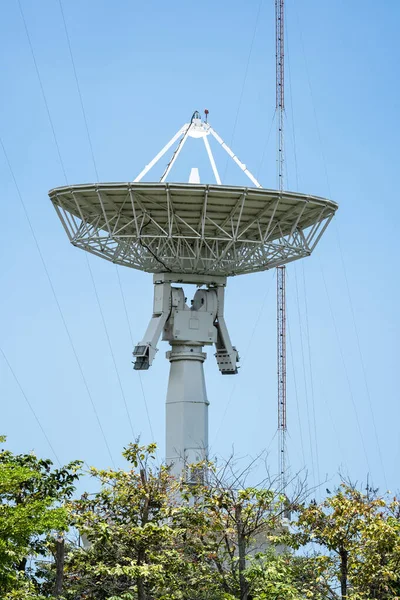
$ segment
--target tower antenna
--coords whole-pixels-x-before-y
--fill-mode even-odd
[[[284,188],[284,115],[285,111],[284,92],[284,0],[275,0],[276,53],[276,101],[277,123],[277,157],[278,185],[279,191],[282,192]]]
[[[286,280],[286,266],[277,266],[277,367],[278,389],[278,430],[279,492],[285,493],[287,483],[286,474],[286,435],[287,431],[286,410]],[[284,0],[275,0],[276,72],[276,102],[277,124],[277,166],[278,188],[281,195],[284,189],[284,114],[285,110],[284,95]]]

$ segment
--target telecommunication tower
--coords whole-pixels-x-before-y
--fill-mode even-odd
[[[287,481],[286,466],[286,441],[287,425],[286,386],[286,266],[280,266],[276,268],[277,280],[277,363],[278,385],[278,446],[279,488],[280,492],[285,493]]]
[[[277,266],[276,274],[277,278],[277,373],[278,395],[278,458],[279,488],[282,493],[286,491],[286,441],[287,427],[286,414],[287,410],[286,385],[286,266]],[[284,85],[285,81],[284,64],[284,0],[275,0],[275,30],[276,52],[276,105],[277,127],[277,158],[278,186],[281,193],[284,188],[284,165],[285,161],[284,150],[284,128],[285,108]]]
[[[208,110],[204,120],[196,110],[189,122],[184,124],[173,137],[133,181],[124,183],[93,183],[67,186],[51,189],[49,195],[71,243],[77,247],[117,264],[153,274],[154,296],[152,316],[144,336],[134,349],[135,370],[146,370],[151,366],[156,355],[159,338],[169,342],[171,349],[167,352],[170,368],[166,407],[166,458],[176,476],[184,471],[189,481],[198,476],[187,470],[189,464],[206,458],[208,454],[208,403],[203,368],[205,358],[204,346],[214,346],[217,365],[223,375],[235,375],[238,371],[239,352],[232,344],[224,316],[226,283],[229,277],[267,270],[310,255],[338,208],[335,202],[319,197],[280,190],[264,189],[208,122]],[[166,182],[171,170],[189,137],[203,142],[215,178],[216,184],[201,184],[198,168],[192,168],[188,183]],[[249,179],[251,185],[243,187],[222,184],[210,144],[210,137],[217,142]],[[175,143],[175,150],[159,182],[142,182],[143,178]],[[188,306],[183,288],[183,284],[195,284],[199,288]],[[241,316],[247,317],[245,306]]]

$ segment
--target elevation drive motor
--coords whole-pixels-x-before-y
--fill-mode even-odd
[[[186,304],[186,300],[183,289],[171,286],[172,275],[168,274],[163,281],[159,281],[160,277],[155,277],[154,291],[153,314],[143,339],[134,349],[135,363],[133,367],[137,370],[146,370],[151,366],[157,351],[157,344],[161,334],[164,341],[168,341],[172,345],[188,345],[192,346],[215,345],[217,364],[222,374],[237,374],[238,351],[232,346],[224,317],[224,298],[225,282],[219,285],[211,285],[206,288],[197,289],[190,307]]]

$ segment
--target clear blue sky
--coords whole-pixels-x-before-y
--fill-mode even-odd
[[[339,467],[358,482],[369,477],[382,488],[398,489],[399,435],[398,341],[400,333],[397,225],[400,217],[397,184],[400,90],[398,80],[400,7],[399,2],[287,0],[287,188],[336,199],[341,208],[312,257],[288,268],[288,315],[291,342],[288,351],[288,445],[292,471],[307,467],[311,483],[327,476],[335,480]],[[64,10],[100,181],[130,181],[195,110],[210,109],[210,122],[266,187],[275,187],[275,131],[268,137],[275,105],[274,0],[226,1],[120,2],[64,0]],[[119,376],[135,430],[145,442],[152,439],[138,374],[131,369],[132,345],[115,266],[94,256],[89,258],[118,370],[117,377],[84,253],[70,246],[46,192],[65,182],[17,0],[4,4],[0,26],[2,93],[0,97],[0,133],[115,462],[120,465],[119,451],[132,437],[118,380]],[[4,155],[0,153],[2,235],[0,239],[0,339],[3,350],[62,463],[77,457],[101,467],[111,463]],[[253,455],[268,447],[270,468],[276,471],[276,343],[275,274],[271,272],[231,279],[227,292],[226,315],[232,338],[242,357],[242,369],[236,378],[220,377],[211,350],[205,365],[210,406],[210,437],[213,453],[227,457],[233,446],[239,456]],[[21,2],[68,182],[81,183],[96,179],[58,1]],[[0,357],[1,432],[7,434],[12,450],[52,454],[5,361]],[[152,276],[127,269],[119,269],[134,341],[140,340],[151,312]],[[164,401],[169,370],[162,343],[153,368],[141,376],[151,423],[162,456],[164,441]],[[185,182],[191,166],[199,165],[203,182],[212,181],[212,175],[191,141],[170,179]],[[242,185],[242,174],[216,153],[226,183]]]

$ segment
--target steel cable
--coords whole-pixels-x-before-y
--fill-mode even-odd
[[[99,181],[99,176],[89,126],[78,76],[70,38],[63,8],[62,0],[59,0],[59,4],[70,57],[76,86],[80,102],[81,109],[84,121],[91,156],[97,181]],[[122,385],[117,365],[115,359],[107,326],[104,316],[91,267],[87,258],[87,262],[97,301],[112,358],[129,422],[133,437],[135,438],[135,434],[130,415],[128,406]],[[117,273],[120,290],[123,300],[125,316],[133,345],[133,338],[131,330],[125,300],[117,268]],[[150,425],[150,430],[153,435],[147,402],[144,391],[142,380],[140,376],[140,385],[147,415]]]
[[[135,344],[132,332],[125,296],[123,289],[118,267],[119,266],[115,265],[119,287],[123,305],[127,323],[131,343],[133,348]],[[152,441],[155,441],[155,438],[153,430],[147,401],[144,389],[141,373],[138,371],[139,380],[140,384],[147,417],[150,431],[152,437]]]
[[[346,379],[349,391],[350,398],[355,415],[358,430],[361,441],[366,462],[368,470],[368,473],[371,473],[367,451],[365,442],[359,418],[358,411],[355,401],[352,389],[350,378],[346,364],[338,330],[332,307],[330,296],[321,262],[320,263],[320,268],[326,294],[335,334],[337,341],[340,355]]]
[[[316,484],[315,478],[318,477],[318,472],[316,472],[316,468],[314,456],[314,450],[312,441],[311,420],[310,415],[309,396],[308,391],[306,371],[305,364],[305,356],[303,340],[303,329],[301,313],[300,308],[299,291],[298,286],[297,271],[296,264],[294,268],[295,280],[297,312],[299,327],[300,343],[302,362],[306,408],[308,427],[309,440],[310,450],[310,454],[313,476],[314,480],[313,482],[315,488]]]
[[[86,390],[100,430],[113,466],[114,462],[108,442],[103,428],[81,364],[62,310],[43,255],[24,202],[6,151],[4,145],[3,141],[0,142],[10,171],[26,218],[44,269],[65,330]],[[46,110],[48,119],[57,151],[59,161],[66,182],[68,185],[68,180],[63,160],[61,154],[54,126],[37,62],[26,21],[20,0],[18,0],[18,4],[36,73]]]
[[[242,368],[243,368],[247,355],[254,337],[255,333],[266,303],[274,281],[274,279],[272,279],[268,288],[265,294],[253,328],[245,351],[243,360],[241,358]],[[219,425],[214,436],[213,445],[217,438],[220,431],[230,405],[237,387],[238,383],[235,381],[230,394],[227,402]],[[275,271],[274,276],[275,278]]]
[[[296,407],[299,426],[300,440],[303,462],[303,467],[306,467],[305,450],[304,448],[303,431],[300,410],[299,398],[296,373],[294,362],[293,347],[291,336],[290,327],[289,312],[286,307],[286,312],[288,335],[288,342],[290,354],[292,368],[294,389],[295,393]]]
[[[234,123],[230,142],[230,146],[232,147],[236,131],[240,111],[243,99],[244,91],[247,80],[248,73],[255,39],[260,17],[262,7],[264,0],[260,0],[257,12],[255,25],[251,41],[250,48],[246,64],[240,95]],[[229,161],[227,157],[224,171],[223,180],[225,179],[227,172]]]
[[[358,329],[355,317],[355,313],[343,253],[340,241],[339,230],[337,223],[335,222],[335,228],[341,259],[341,264],[344,275],[348,300],[350,307],[356,339],[356,343],[362,370],[369,408],[381,467],[386,487],[387,483],[385,468],[376,423],[365,365]],[[331,192],[330,181],[321,133],[317,114],[315,104],[308,63],[306,55],[301,25],[298,13],[296,9],[296,15],[303,57],[311,101],[313,108],[313,113],[324,171],[327,186],[328,196],[331,197]],[[324,278],[322,262],[320,266]]]
[[[57,454],[37,414],[32,404],[28,398],[18,378],[7,357],[3,349],[0,346],[0,353],[7,366],[23,397],[39,427],[48,445],[56,459],[57,463],[61,466],[61,463]]]
[[[67,324],[57,295],[48,269],[35,232],[19,187],[2,139],[0,137],[0,143],[10,172],[26,219],[46,276],[55,302],[70,345],[80,373],[100,430],[112,463],[114,463],[108,442],[94,403],[85,375],[74,344]]]
[[[314,381],[312,365],[311,347],[308,314],[308,308],[307,289],[305,279],[304,261],[302,261],[303,290],[304,296],[305,317],[306,333],[306,338],[308,354],[309,373],[311,397],[311,403],[314,434],[314,438],[316,462],[318,481],[320,485],[320,466],[319,462],[318,439],[316,417],[316,412],[314,388]]]

